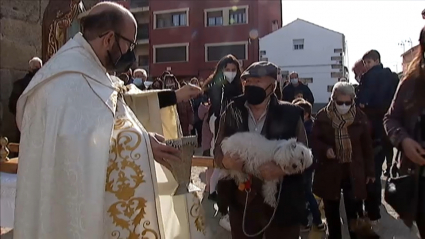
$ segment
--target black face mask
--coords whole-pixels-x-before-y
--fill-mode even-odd
[[[118,33],[115,33],[115,45],[118,49],[119,54],[112,54],[108,49],[107,53],[109,58],[110,64],[113,69],[107,69],[117,72],[127,72],[136,60],[136,59],[134,51],[129,49],[126,53],[123,54],[119,45],[119,37],[123,38],[120,36],[117,37]],[[119,55],[119,57],[115,60],[113,59],[115,55]]]
[[[124,72],[128,71],[133,64],[136,60],[136,58],[134,52],[134,51],[129,50],[124,54],[122,54],[120,50],[120,55],[121,55],[118,59],[114,61],[112,57],[112,55],[109,50],[108,53],[108,55],[109,59],[112,64],[113,69],[109,69],[118,72]]]
[[[245,90],[244,95],[245,96],[248,103],[248,104],[253,105],[257,105],[262,103],[268,96],[266,93],[266,90],[272,85],[270,85],[265,89],[262,88],[257,86],[253,86],[247,85],[249,86],[245,86]]]

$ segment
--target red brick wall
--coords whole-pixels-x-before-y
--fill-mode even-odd
[[[164,29],[153,29],[153,24],[150,24],[150,74],[153,76],[159,76],[167,67],[172,67],[171,71],[178,76],[198,76],[205,78],[212,73],[217,62],[205,62],[205,44],[212,43],[248,41],[250,31],[257,30],[260,37],[270,34],[273,20],[278,20],[281,27],[281,6],[280,1],[270,0],[266,1],[250,0],[241,0],[236,3],[230,3],[230,1],[207,0],[185,1],[180,0],[156,1],[154,0],[150,2],[150,21],[154,22],[153,11],[168,10],[182,8],[189,8],[189,26]],[[248,24],[230,26],[210,27],[205,27],[204,18],[204,9],[237,6],[244,6],[248,4]],[[189,42],[189,62],[179,63],[153,63],[153,46],[162,44],[183,43]],[[254,61],[258,61],[259,56],[258,43],[258,39],[253,39],[248,46],[248,60],[244,60],[243,67],[245,68]]]

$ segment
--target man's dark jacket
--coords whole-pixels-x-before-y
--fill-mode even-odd
[[[314,104],[314,97],[311,91],[308,86],[300,82],[298,82],[300,83],[296,86],[290,83],[285,86],[282,90],[282,100],[284,101],[291,102],[296,98],[294,98],[296,93],[300,92],[303,94],[303,98],[307,101],[312,105]]]
[[[398,77],[388,68],[384,68],[382,64],[380,64],[373,67],[363,75],[357,90],[357,96],[356,103],[365,105],[362,109],[368,117],[371,122],[373,132],[372,133],[373,140],[381,140],[386,136],[383,127],[383,118],[390,106],[398,85]]]
[[[392,72],[389,68],[384,68],[382,64],[380,64],[373,67],[367,72],[363,76],[357,90],[357,103],[365,105],[366,110],[367,109],[376,111],[382,117],[387,111],[391,103],[398,85],[398,76]]]
[[[272,95],[265,121],[261,134],[268,139],[288,139],[297,137],[298,124],[302,122],[303,116],[303,110],[299,107],[289,103],[277,100],[276,96]],[[305,209],[305,201],[303,181],[303,174],[296,174],[298,175],[285,176],[282,183],[282,191],[279,204],[273,223],[286,226],[299,224],[303,218],[303,214]],[[239,132],[245,132],[249,131],[248,124],[248,111],[245,105],[246,99],[242,96],[234,99],[226,108],[220,120],[220,127],[217,138],[214,155],[218,165],[222,166],[221,162],[223,155],[220,145],[223,139]],[[220,180],[217,186],[218,198],[218,205],[221,213],[227,213],[227,207],[230,206],[242,212],[244,208],[245,196],[245,192],[238,190],[238,185],[232,180]],[[252,189],[250,196],[262,197],[262,181],[254,177],[252,183]],[[263,203],[261,212],[257,212],[266,215],[269,219],[273,212],[273,208],[268,205]],[[249,211],[249,203],[253,200],[249,200],[248,206]]]
[[[9,103],[8,108],[9,106],[9,110],[12,114],[16,115],[16,112],[17,102],[19,98],[26,88],[35,74],[35,72],[29,72],[21,79],[20,79],[15,82],[14,81],[12,92],[9,98]]]

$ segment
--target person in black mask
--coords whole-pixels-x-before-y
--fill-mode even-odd
[[[286,175],[282,168],[273,163],[266,163],[259,167],[260,177],[253,177],[251,181],[251,191],[240,190],[234,181],[225,179],[219,181],[217,187],[219,211],[224,214],[229,210],[232,238],[236,239],[255,238],[264,238],[268,239],[279,238],[294,239],[299,239],[300,226],[305,208],[305,201],[302,174]],[[244,95],[233,99],[227,106],[220,120],[219,129],[215,145],[214,156],[217,165],[223,169],[243,171],[243,161],[236,155],[223,155],[221,148],[222,140],[237,132],[252,132],[260,134],[270,140],[296,138],[300,142],[307,144],[306,134],[303,122],[304,113],[301,108],[288,102],[279,101],[274,93],[277,86],[278,67],[273,63],[263,61],[254,63],[245,70],[241,76],[244,86]],[[262,180],[281,180],[282,187],[279,203],[273,218],[274,209],[266,204],[262,195]],[[245,209],[245,202],[247,195],[249,200],[248,204]],[[252,237],[253,233],[257,235]]]
[[[136,43],[136,37],[137,29],[133,26],[132,26],[134,17],[123,18],[122,15],[114,14],[109,11],[105,11],[98,14],[91,14],[81,19],[81,23],[83,27],[83,36],[89,43],[107,72],[127,72],[136,60],[134,50]],[[125,26],[131,26],[133,27],[122,27]]]
[[[16,105],[18,100],[20,96],[28,85],[33,77],[36,73],[42,66],[43,65],[42,60],[38,57],[33,57],[29,62],[29,70],[27,74],[21,79],[20,79],[15,82],[14,81],[12,92],[9,99],[9,110],[12,114],[16,115]]]

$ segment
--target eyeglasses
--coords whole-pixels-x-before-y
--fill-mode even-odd
[[[130,52],[131,50],[132,52],[137,45],[137,42],[131,40],[125,37],[118,33],[114,32],[115,36],[124,40],[130,44],[129,48]],[[98,37],[102,37],[109,33],[110,32],[107,32],[102,34]]]
[[[125,37],[118,33],[115,33],[115,35],[124,40],[128,42],[130,45],[129,47],[130,51],[133,51],[137,44],[137,42],[131,40]]]
[[[354,103],[351,101],[336,101],[334,102],[338,105],[343,105],[350,106]]]

